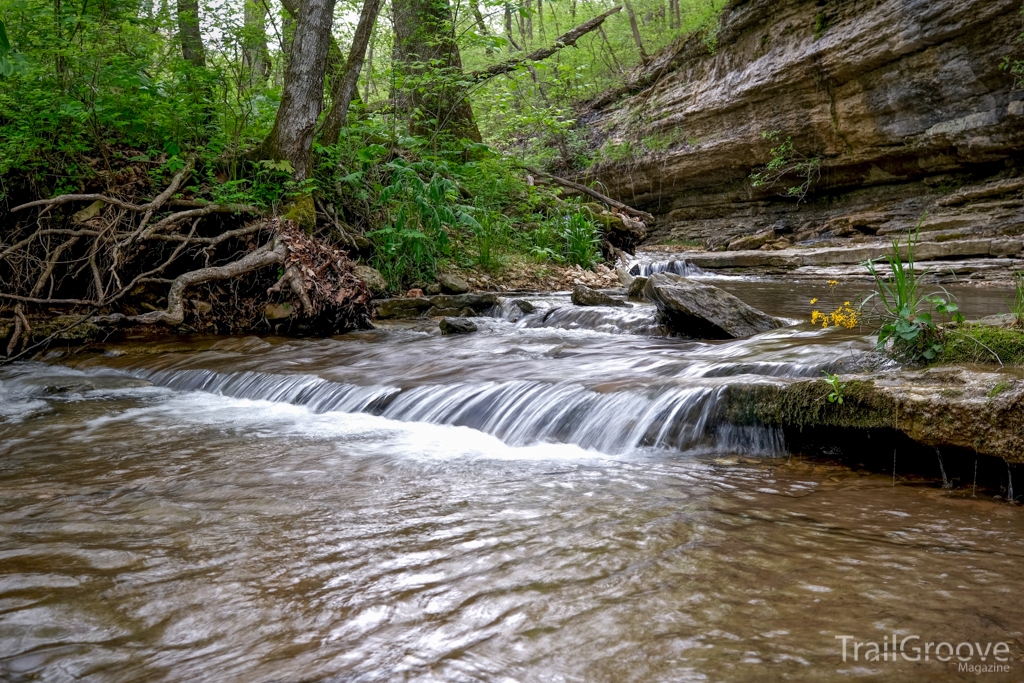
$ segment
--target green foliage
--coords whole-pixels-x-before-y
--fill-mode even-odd
[[[754,188],[771,188],[782,181],[786,189],[780,195],[796,198],[798,203],[804,200],[813,184],[820,178],[821,158],[804,156],[796,150],[790,137],[781,140],[780,131],[762,131],[761,138],[773,144],[770,150],[772,158],[767,164],[750,174],[751,184]]]
[[[198,154],[200,167],[211,166],[216,158],[247,148],[263,137],[273,120],[279,95],[269,82],[255,78],[236,57],[242,21],[227,7],[209,15],[220,39],[209,44],[207,69],[196,69],[180,58],[177,43],[167,38],[176,34],[174,18],[168,11],[141,11],[137,4],[121,1],[83,4],[79,7],[40,0],[0,0],[6,36],[0,39],[0,175],[16,174],[43,194],[74,190],[131,159],[147,159],[156,183],[166,181],[165,173],[174,173],[173,162],[188,152]],[[231,164],[225,170],[229,180],[238,180],[247,170]]]
[[[382,189],[379,195],[380,202],[388,205],[389,220],[384,227],[367,234],[377,246],[374,264],[391,284],[396,287],[417,279],[434,279],[440,257],[451,255],[451,239],[448,229],[465,228],[482,232],[482,225],[471,216],[472,207],[459,203],[459,188],[445,173],[449,170],[443,165],[426,161],[410,163],[397,159],[384,165],[392,172],[391,183]]]
[[[1000,68],[1010,73],[1014,79],[1014,87],[1017,87],[1024,79],[1024,59],[1021,55],[1024,42],[1024,32],[1018,35],[1013,49],[1011,53],[1004,56],[1000,64]],[[1024,5],[1021,9],[1021,14],[1024,14]]]
[[[827,19],[824,12],[816,13],[813,30],[813,39],[815,42],[823,36],[828,27]]]
[[[1011,302],[1010,311],[1015,317],[1015,321],[1018,326],[1024,324],[1024,272],[1015,272],[1013,276],[1015,288],[1014,300]]]
[[[504,261],[501,255],[503,249],[509,247],[511,227],[507,218],[495,213],[482,213],[477,227],[472,231],[476,249],[475,264],[488,271],[497,271]]]
[[[840,405],[844,404],[844,394],[847,384],[839,382],[839,374],[830,374],[830,373],[823,371],[825,383],[831,388],[831,392],[826,397],[829,403],[836,403]]]
[[[559,233],[563,241],[563,256],[568,263],[588,269],[597,264],[600,259],[600,234],[592,215],[585,208],[571,212],[562,217]]]
[[[877,291],[871,294],[864,303],[875,298],[881,305],[880,320],[877,340],[879,348],[889,348],[894,355],[911,362],[932,361],[942,350],[938,327],[928,308],[957,322],[964,320],[956,303],[952,302],[948,294],[941,296],[937,293],[924,294],[920,287],[922,275],[915,271],[914,252],[919,232],[920,222],[917,230],[908,235],[906,246],[907,262],[902,261],[899,238],[893,240],[890,253],[884,257],[890,269],[890,275],[884,276],[880,273],[874,260],[865,262],[865,266],[875,280]]]

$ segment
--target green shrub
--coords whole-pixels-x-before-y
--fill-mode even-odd
[[[908,236],[906,247],[907,260],[905,264],[900,251],[899,237],[893,240],[891,250],[884,258],[892,272],[885,276],[878,272],[876,260],[869,260],[864,264],[875,280],[877,290],[864,301],[861,308],[874,298],[881,304],[877,342],[879,348],[888,348],[895,356],[911,362],[929,361],[935,359],[942,348],[936,323],[927,308],[931,308],[941,315],[950,316],[955,322],[963,321],[957,305],[951,301],[948,293],[944,298],[936,293],[925,294],[920,290],[921,276],[915,270],[914,252],[919,232],[920,222],[917,229]]]

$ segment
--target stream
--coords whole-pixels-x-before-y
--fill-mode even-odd
[[[705,342],[669,336],[659,327],[653,306],[579,308],[568,303],[568,292],[509,296],[467,336],[440,336],[436,321],[397,322],[329,339],[202,337],[128,340],[105,345],[101,353],[0,367],[0,681],[220,681],[224,682],[531,681],[1020,680],[1024,646],[1024,514],[987,496],[955,495],[931,485],[893,485],[890,477],[791,456],[780,430],[724,424],[716,418],[716,396],[731,382],[768,382],[888,366],[863,330],[825,330],[803,323],[743,340]],[[894,636],[936,642],[1009,643],[1008,672],[975,675],[952,661],[843,660],[840,636],[879,643]],[[794,322],[809,319],[811,297],[829,297],[823,284],[747,278],[709,278],[749,304]],[[1005,311],[1007,291],[950,288],[973,317]]]

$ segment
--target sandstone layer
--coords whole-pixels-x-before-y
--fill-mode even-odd
[[[921,230],[943,239],[1024,233],[1024,91],[1001,65],[1007,56],[1020,58],[1021,4],[1016,0],[736,0],[725,7],[716,36],[692,36],[654,58],[628,87],[596,99],[579,119],[592,134],[594,148],[629,145],[633,157],[590,167],[586,180],[600,180],[612,196],[657,215],[653,241],[703,240],[706,246],[720,248],[739,237],[774,228],[776,237],[794,241],[833,236],[882,235],[911,228],[927,211]],[[820,159],[804,202],[780,195],[800,181],[793,172],[771,187],[754,188],[750,176],[773,158],[770,149],[790,138],[792,160]],[[765,134],[778,133],[774,143]]]

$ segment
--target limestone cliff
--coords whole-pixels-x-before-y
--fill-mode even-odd
[[[1004,58],[1022,49],[1016,38],[1022,33],[1021,0],[735,0],[724,9],[716,36],[693,36],[654,58],[628,87],[592,102],[580,118],[597,146],[625,148],[632,152],[593,166],[585,175],[604,183],[610,194],[659,216],[653,237],[661,241],[698,238],[713,247],[769,227],[793,241],[815,237],[886,234],[912,226],[925,211],[930,212],[923,229],[940,239],[983,234],[1019,234],[1024,231],[1024,183],[1016,179],[1024,173],[1024,91],[1000,65]],[[793,154],[820,160],[820,171],[803,203],[780,195],[788,179],[771,188],[753,188],[749,175],[770,160],[772,143],[762,134],[773,131],[792,141]]]

